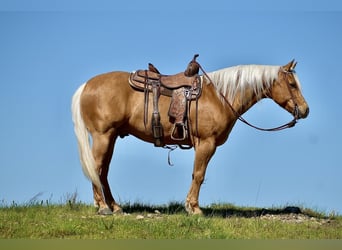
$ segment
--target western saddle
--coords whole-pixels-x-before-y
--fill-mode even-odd
[[[168,113],[170,120],[174,125],[171,133],[171,137],[181,148],[187,148],[181,145],[189,138],[189,116],[190,104],[192,100],[196,100],[196,113],[197,111],[198,100],[201,94],[202,84],[199,74],[199,70],[200,66],[196,60],[196,58],[200,55],[196,54],[188,65],[185,71],[174,75],[164,75],[159,72],[159,70],[150,63],[148,65],[148,70],[138,70],[130,74],[129,82],[133,89],[144,92],[144,125],[146,129],[148,114],[149,93],[151,92],[153,97],[153,108],[151,124],[152,124],[152,133],[155,140],[153,144],[157,147],[164,147],[165,145],[163,141],[163,128],[160,122],[160,115],[158,106],[158,102],[160,95],[171,97],[169,110]],[[197,123],[197,113],[196,115],[196,125]]]

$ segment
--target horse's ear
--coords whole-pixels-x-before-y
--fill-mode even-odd
[[[289,63],[284,66],[283,67],[284,70],[288,72],[289,72],[293,71],[297,63],[298,62],[295,62],[294,58],[293,60],[289,62]]]

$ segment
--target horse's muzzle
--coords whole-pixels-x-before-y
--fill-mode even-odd
[[[309,108],[307,105],[305,108],[301,108],[296,105],[294,112],[294,117],[296,117],[298,119],[303,119],[307,117],[309,113]]]

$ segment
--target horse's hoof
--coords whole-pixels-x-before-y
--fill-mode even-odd
[[[202,211],[199,207],[195,207],[193,210],[193,213],[191,214],[196,215],[203,216],[203,212]]]
[[[113,213],[116,214],[122,214],[123,212],[122,208],[119,206],[115,206],[113,209]]]
[[[98,214],[101,215],[112,215],[113,213],[110,208],[106,207],[107,208],[101,208],[98,210]]]
[[[201,209],[200,209],[198,205],[196,206],[192,206],[189,201],[186,201],[185,206],[185,208],[188,214],[191,215],[203,215],[203,213]]]

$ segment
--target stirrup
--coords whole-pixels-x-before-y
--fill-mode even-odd
[[[172,131],[171,135],[171,139],[178,141],[184,141],[187,137],[187,131],[186,127],[184,123],[176,123],[173,128]],[[182,137],[176,137],[174,136],[181,134],[177,132],[179,132],[179,129],[181,129],[181,131]]]

